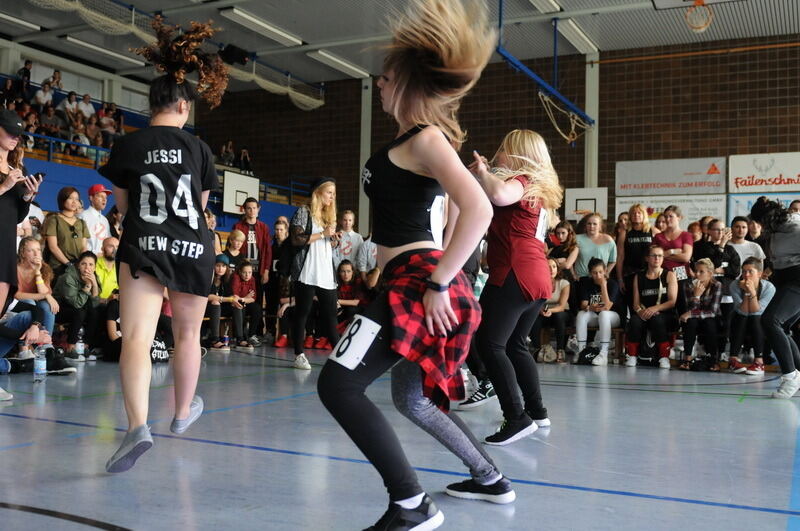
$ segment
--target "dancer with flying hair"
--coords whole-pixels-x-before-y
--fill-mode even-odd
[[[552,292],[552,287],[544,242],[550,228],[559,222],[555,211],[562,204],[563,192],[544,140],[539,134],[529,130],[514,130],[506,135],[490,163],[495,169],[489,173],[483,160],[475,153],[475,161],[469,166],[494,206],[494,215],[489,229],[487,261],[489,265],[489,278],[480,299],[483,318],[477,333],[477,346],[499,400],[504,420],[497,432],[485,438],[485,443],[492,445],[506,445],[523,438],[542,427],[550,427],[550,421],[543,403],[537,367],[528,350],[526,338]]]
[[[391,368],[393,402],[399,411],[457,455],[470,470],[471,479],[447,486],[446,493],[458,497],[506,504],[516,499],[513,489],[463,422],[449,410],[449,401],[464,399],[463,381],[459,369],[468,354],[471,338],[480,320],[480,310],[462,268],[490,223],[491,205],[456,153],[466,137],[455,116],[461,100],[476,83],[496,44],[496,33],[489,27],[485,1],[411,0],[405,12],[393,17],[393,37],[378,84],[383,110],[394,118],[398,127],[396,138],[373,154],[363,170],[362,181],[373,206],[373,236],[387,287],[347,328],[319,376],[318,389],[322,402],[380,474],[390,496],[389,508],[370,530],[429,530],[442,524],[444,516],[420,485],[391,425],[364,393],[371,383]],[[443,234],[445,210],[448,218],[447,233]]]
[[[151,369],[149,354],[156,328],[166,286],[173,312],[175,415],[170,428],[173,433],[182,434],[202,414],[203,400],[195,394],[201,360],[200,330],[210,289],[215,259],[213,242],[202,215],[210,192],[218,187],[212,152],[205,143],[183,129],[194,101],[200,96],[213,108],[219,104],[227,84],[227,69],[218,56],[201,51],[202,43],[215,33],[210,24],[192,23],[190,28],[180,33],[180,27],[167,25],[158,16],[153,23],[158,42],[136,51],[165,74],[151,82],[149,101],[151,116],[150,126],[120,138],[115,143],[108,162],[98,171],[113,183],[117,206],[124,215],[123,230],[117,256],[120,288],[120,321],[122,336],[120,371],[124,401],[129,427],[119,448],[106,464],[106,470],[113,473],[127,471],[154,444],[147,423]],[[199,77],[197,89],[187,80],[187,75],[196,71]]]

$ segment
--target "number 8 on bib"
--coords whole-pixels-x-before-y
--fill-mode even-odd
[[[360,315],[356,315],[329,356],[329,359],[338,363],[351,370],[355,369],[365,356],[381,328],[380,324],[365,317]]]

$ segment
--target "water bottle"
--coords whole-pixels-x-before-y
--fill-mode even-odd
[[[224,335],[222,338],[222,342],[226,348],[227,347],[229,346],[229,337],[228,335]]]
[[[33,383],[42,382],[46,379],[47,369],[46,350],[43,345],[37,345],[34,351],[35,356],[33,366]]]
[[[77,341],[75,345],[75,352],[79,355],[83,355],[85,350],[84,337],[85,332],[83,327],[81,327],[78,332]]]

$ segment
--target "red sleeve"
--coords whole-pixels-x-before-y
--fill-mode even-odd
[[[241,289],[243,285],[240,277],[238,274],[234,273],[231,278],[231,290],[234,295],[238,297],[244,297],[247,293],[240,293]]]
[[[681,250],[683,247],[683,245],[688,244],[693,248],[694,240],[692,236],[688,231],[684,231],[681,235]]]
[[[513,179],[518,181],[522,184],[523,188],[527,187],[529,183],[529,180],[527,176],[527,175],[522,174],[524,175],[518,175],[514,177],[513,178]]]

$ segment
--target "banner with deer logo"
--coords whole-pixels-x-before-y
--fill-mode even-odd
[[[729,157],[729,193],[776,193],[797,192],[800,196],[800,153],[796,152],[786,153],[758,154],[748,155],[737,155]]]

